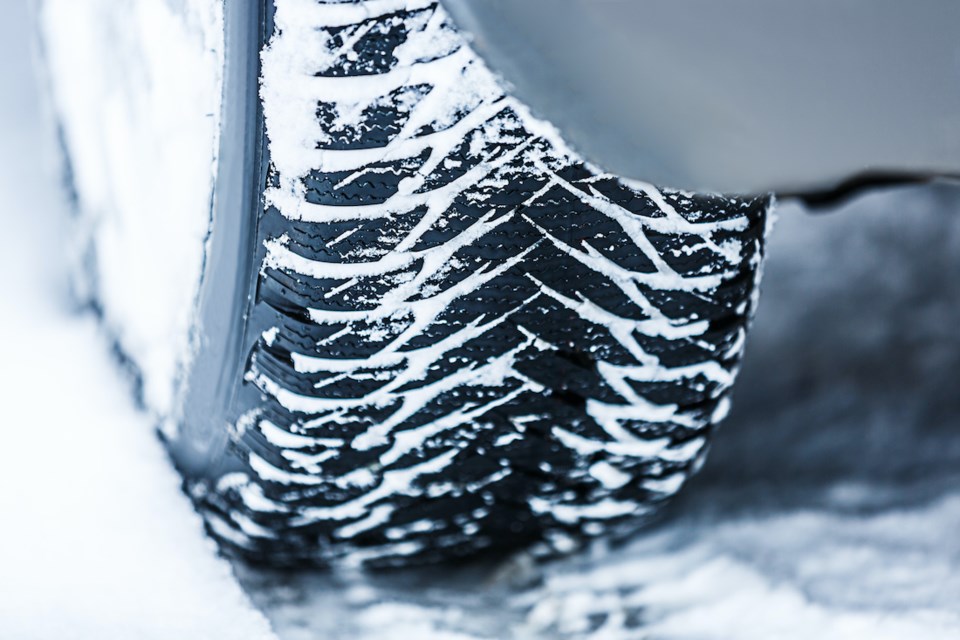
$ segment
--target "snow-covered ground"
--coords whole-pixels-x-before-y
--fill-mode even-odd
[[[38,102],[28,54],[25,1],[9,2],[0,25],[0,123],[4,168],[0,175],[0,272],[6,274],[0,317],[0,396],[3,415],[0,455],[0,639],[273,638],[255,603],[281,638],[581,638],[960,638],[960,319],[960,187],[915,188],[870,195],[834,216],[812,217],[786,204],[774,238],[761,307],[731,417],[722,429],[705,468],[651,530],[628,545],[536,569],[521,559],[498,564],[397,573],[373,577],[318,574],[283,574],[236,566],[239,584],[206,538],[147,419],[131,401],[131,384],[114,359],[94,317],[71,304],[62,232],[69,210],[59,188],[53,139]]]
[[[7,2],[0,25],[0,138],[4,160],[0,178],[0,226],[4,240],[0,258],[0,273],[4,273],[0,312],[0,436],[0,638],[7,640],[134,640],[266,639],[274,637],[262,615],[252,608],[194,513],[148,419],[133,404],[130,381],[118,367],[94,317],[71,306],[63,244],[67,210],[56,165],[52,135],[41,116],[28,49],[29,22],[24,2]]]

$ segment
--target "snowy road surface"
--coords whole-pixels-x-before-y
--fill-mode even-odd
[[[119,369],[93,316],[71,307],[62,243],[66,209],[57,174],[50,131],[43,127],[27,50],[28,23],[25,5],[4,6],[4,20],[0,22],[0,74],[3,98],[0,102],[0,126],[4,163],[0,178],[4,246],[0,256],[0,273],[4,273],[0,330],[0,393],[3,415],[0,454],[0,638],[7,640],[202,640],[261,640],[273,637],[264,618],[252,607],[204,531],[154,433],[152,422],[135,408],[130,383]]]
[[[67,212],[58,186],[51,134],[42,121],[26,50],[26,11],[20,2],[5,13],[2,31],[0,130],[5,165],[0,175],[0,224],[5,239],[0,268],[6,276],[0,320],[0,391],[4,416],[0,465],[0,639],[273,638],[257,604],[281,639],[332,638],[819,638],[960,638],[960,423],[960,188],[947,186],[874,194],[834,216],[812,217],[787,204],[774,238],[764,294],[731,418],[722,429],[704,471],[650,531],[627,546],[536,568],[523,562],[399,573],[375,577],[274,573],[237,566],[239,584],[204,535],[145,416],[137,412],[126,380],[91,314],[78,312],[69,301],[62,231]]]

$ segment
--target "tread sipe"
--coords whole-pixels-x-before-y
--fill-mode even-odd
[[[383,567],[526,547],[545,553],[568,551],[592,536],[630,531],[701,465],[711,431],[726,411],[758,285],[769,199],[687,194],[615,178],[591,166],[564,145],[557,132],[509,96],[435,2],[419,0],[320,1],[278,0],[268,10],[260,65],[264,179],[255,232],[256,258],[247,317],[226,456],[232,461],[219,471],[187,478],[212,530],[234,551],[250,559],[283,564],[353,562]]]

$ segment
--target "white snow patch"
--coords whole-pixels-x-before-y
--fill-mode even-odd
[[[0,28],[0,69],[6,98],[0,102],[0,137],[4,142],[3,169],[0,173],[3,231],[9,240],[0,255],[0,271],[6,275],[0,313],[0,384],[3,414],[0,464],[0,638],[15,640],[205,640],[209,639],[268,640],[274,637],[265,619],[252,608],[194,512],[154,432],[154,421],[136,409],[96,320],[91,315],[77,316],[67,301],[67,270],[60,243],[68,217],[65,203],[58,195],[52,132],[43,128],[27,43],[31,25],[26,2],[6,2]],[[81,67],[78,83],[96,75],[92,67]],[[125,62],[114,59],[104,66],[118,72]],[[76,51],[77,64],[88,63],[83,46]],[[78,8],[92,3],[58,3]]]
[[[592,465],[589,470],[590,474],[602,483],[606,487],[612,489],[616,489],[625,485],[631,480],[632,476],[621,471],[609,463],[604,461],[600,461]]]
[[[176,409],[177,379],[189,360],[195,305],[204,258],[204,245],[210,224],[212,191],[218,145],[223,59],[223,9],[222,0],[84,0],[42,0],[39,13],[53,101],[62,126],[64,142],[70,156],[81,218],[81,241],[95,262],[92,294],[102,306],[107,325],[143,374],[145,404],[160,416],[169,416]]]

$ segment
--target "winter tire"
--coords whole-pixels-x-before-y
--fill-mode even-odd
[[[702,464],[712,430],[726,413],[759,283],[770,198],[690,194],[617,178],[592,166],[567,147],[557,132],[509,95],[435,1],[427,0],[275,0],[264,3],[227,3],[224,83],[213,213],[198,304],[197,344],[166,442],[211,530],[229,550],[248,559],[282,565],[339,563],[390,566],[526,548],[544,554],[570,551],[594,536],[627,534],[677,489]]]

